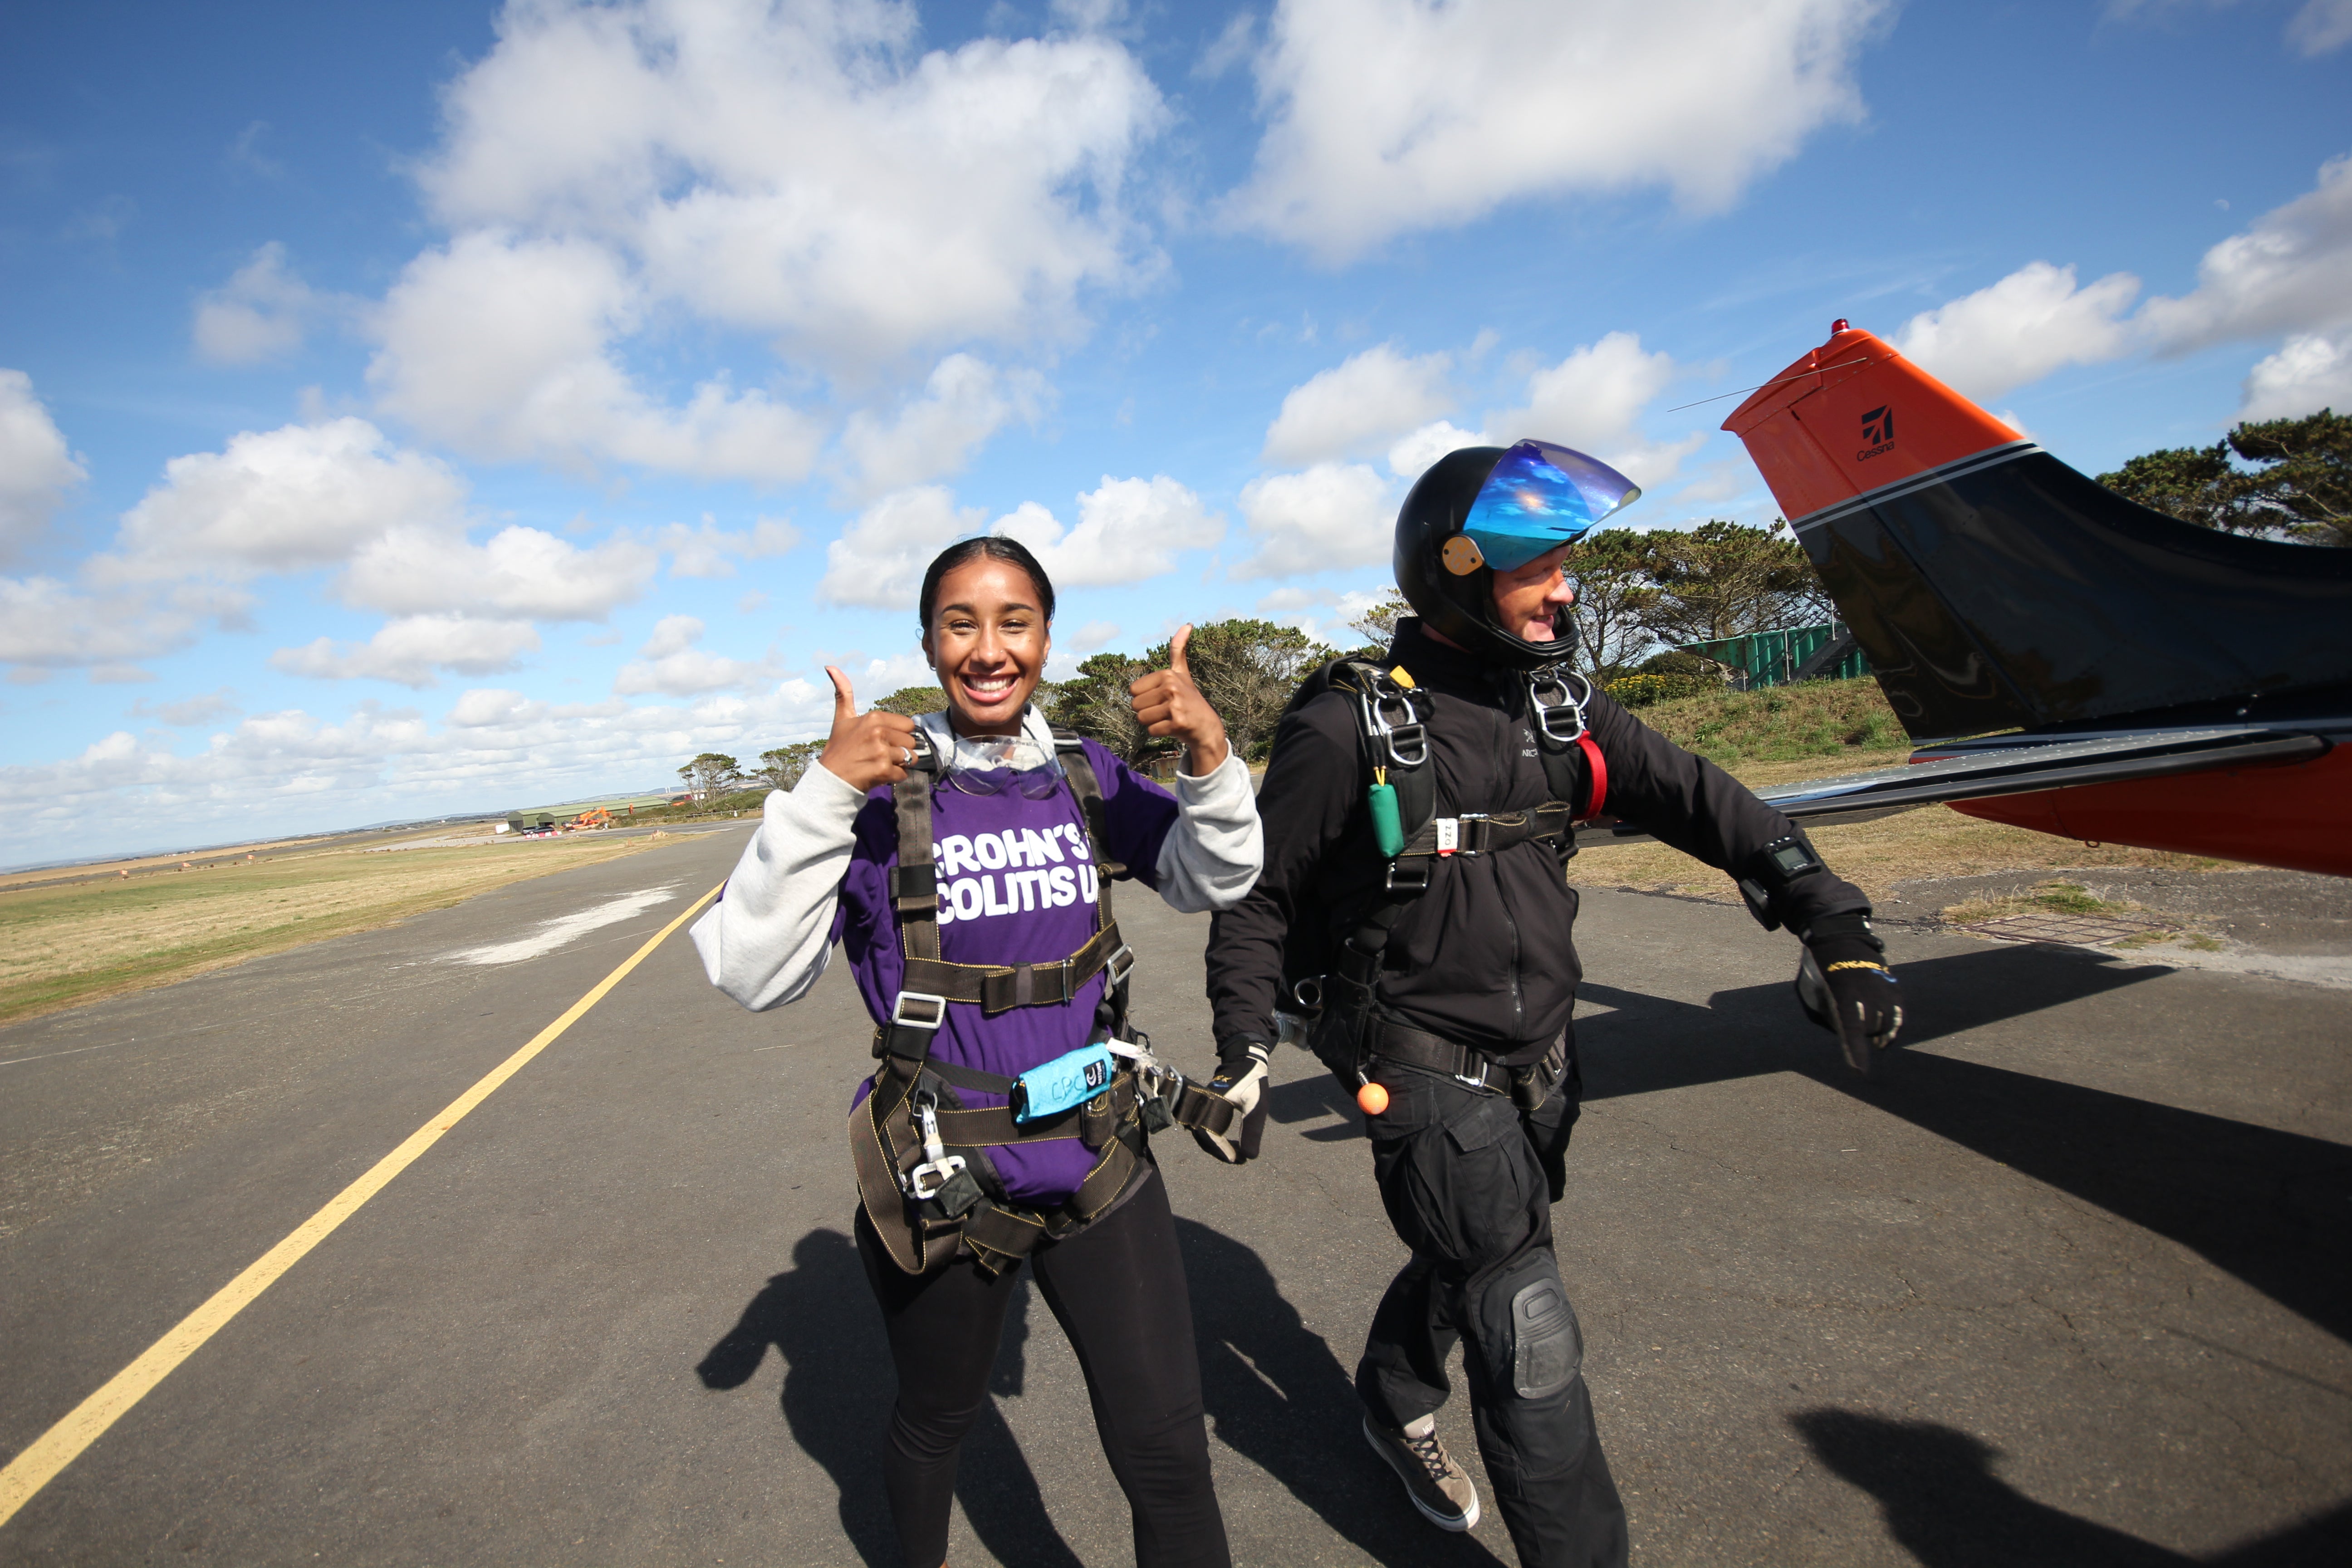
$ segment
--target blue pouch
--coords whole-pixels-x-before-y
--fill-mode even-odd
[[[1027,1070],[1017,1078],[1010,1096],[1010,1108],[1015,1123],[1025,1123],[1054,1116],[1093,1099],[1110,1085],[1115,1069],[1115,1058],[1104,1044],[1096,1042]]]

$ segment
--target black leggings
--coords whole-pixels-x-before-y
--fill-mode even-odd
[[[1084,1373],[1106,1458],[1132,1510],[1135,1555],[1140,1568],[1229,1568],[1230,1554],[1213,1492],[1188,1293],[1164,1184],[1155,1174],[1110,1215],[1067,1241],[1042,1245],[1030,1260],[1038,1289],[1072,1343]],[[945,1559],[959,1445],[984,1400],[1018,1271],[1011,1268],[992,1279],[968,1261],[913,1278],[890,1262],[862,1208],[855,1219],[857,1245],[884,1319],[899,1384],[882,1458],[886,1486],[906,1568],[939,1568]]]

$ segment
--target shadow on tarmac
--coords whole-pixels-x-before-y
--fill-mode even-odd
[[[1867,1081],[1845,1069],[1827,1035],[1804,1023],[1785,984],[1718,993],[1706,1008],[1588,984],[1581,994],[1617,1010],[1577,1024],[1587,1101],[1777,1071],[1797,1072],[2185,1246],[2336,1336],[2352,1341],[2352,1147],[1978,1063],[1902,1048],[2139,982],[2161,971],[2117,968],[2074,950],[2015,946],[1905,964],[1906,1019],[1917,1021]]]
[[[1176,1222],[1192,1300],[1205,1405],[1219,1441],[1263,1468],[1369,1560],[1393,1568],[1412,1564],[1495,1564],[1501,1561],[1473,1537],[1436,1532],[1414,1513],[1390,1473],[1359,1436],[1362,1410],[1349,1374],[1324,1339],[1307,1327],[1255,1249],[1181,1215]]]
[[[1265,1471],[1372,1562],[1396,1568],[1421,1563],[1495,1565],[1499,1560],[1473,1538],[1438,1535],[1418,1519],[1376,1457],[1355,1437],[1361,1413],[1349,1373],[1323,1339],[1307,1329],[1255,1250],[1203,1225],[1180,1216],[1177,1225],[1194,1309],[1205,1407],[1219,1439]],[[781,1406],[793,1438],[834,1480],[843,1531],[866,1563],[882,1568],[899,1560],[877,1462],[888,1407],[877,1392],[895,1385],[888,1351],[852,1240],[834,1229],[816,1229],[796,1244],[792,1269],[773,1276],[695,1369],[706,1388],[732,1391],[751,1382],[772,1345],[786,1363]],[[1034,1472],[994,1405],[984,1405],[959,1458],[957,1496],[973,1532],[998,1562],[1075,1568],[1078,1561],[1048,1518]],[[1002,1398],[1023,1394],[1032,1290],[1025,1277],[1012,1307],[991,1391]]]
[[[2079,1568],[2189,1568],[2200,1563],[2224,1568],[2284,1568],[2352,1562],[2352,1503],[2213,1557],[2186,1556],[2035,1501],[1995,1476],[1990,1468],[1999,1451],[1972,1436],[1928,1422],[1905,1422],[1824,1406],[1792,1416],[1792,1425],[1825,1467],[1878,1500],[1892,1536],[1926,1568],[1974,1568],[1991,1563]]]
[[[772,1277],[695,1369],[706,1388],[732,1391],[750,1382],[772,1344],[786,1365],[781,1407],[795,1444],[824,1468],[837,1489],[841,1528],[863,1560],[874,1568],[894,1568],[900,1559],[881,1479],[879,1458],[889,1406],[880,1391],[895,1388],[895,1374],[881,1325],[853,1241],[841,1232],[821,1228],[803,1236],[794,1247],[793,1269]],[[993,1403],[984,1403],[959,1456],[957,1496],[975,1536],[998,1561],[1053,1568],[1077,1568],[1078,1560],[1051,1522],[1025,1457]],[[1019,1394],[1024,1380],[1030,1291],[1025,1279],[1008,1314],[1005,1342],[991,1388],[999,1394]]]
[[[1342,1119],[1337,1125],[1307,1129],[1298,1135],[1306,1140],[1321,1142],[1348,1141],[1363,1135],[1362,1119],[1355,1104],[1330,1072],[1318,1069],[1309,1077],[1276,1085],[1267,1090],[1265,1098],[1271,1121],[1290,1126],[1336,1114]]]

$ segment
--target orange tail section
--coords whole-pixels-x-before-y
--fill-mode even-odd
[[[1876,335],[1839,322],[1827,342],[1801,357],[1736,409],[1721,427],[1741,437],[1791,525],[1838,504],[1984,452],[2023,444],[2021,434],[1916,366]]]
[[[1909,733],[1922,740],[2164,714],[2263,723],[2352,680],[2352,553],[2200,529],[2137,505],[2074,470],[1913,363],[1880,338],[1838,321],[1831,337],[1745,401],[1724,425],[1744,441]]]

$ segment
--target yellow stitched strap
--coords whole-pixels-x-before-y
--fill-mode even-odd
[[[1885,965],[1866,961],[1841,961],[1826,965],[1826,972],[1832,973],[1843,970],[1868,970],[1883,973],[1888,973]]]

